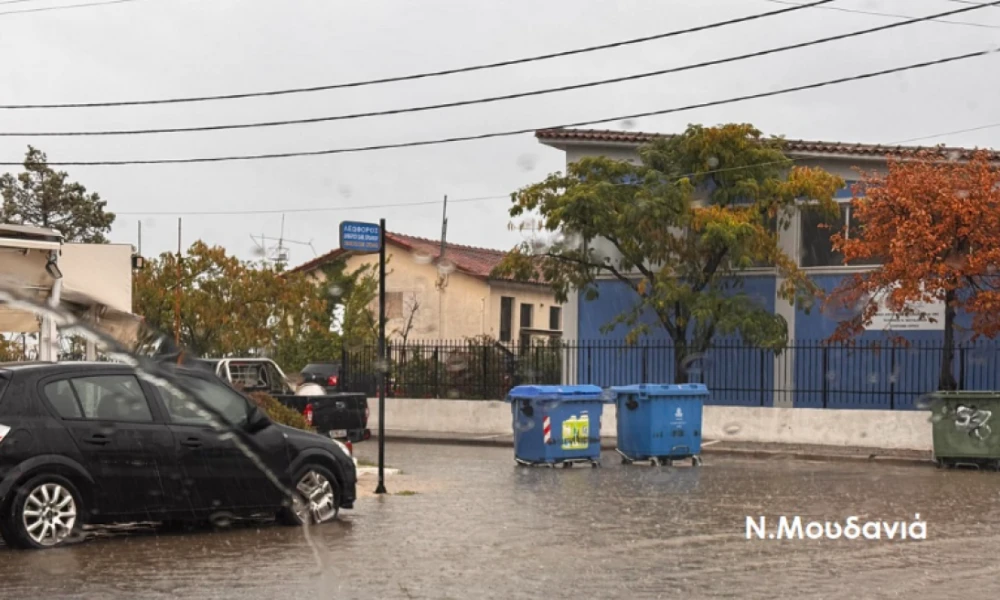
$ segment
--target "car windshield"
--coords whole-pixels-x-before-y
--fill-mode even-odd
[[[174,422],[209,424],[216,418],[204,410],[206,406],[221,415],[228,424],[240,426],[247,422],[251,406],[242,395],[228,387],[224,382],[186,375],[178,376],[178,382],[194,393],[195,399],[185,394],[179,395],[167,393],[165,401],[168,412]]]

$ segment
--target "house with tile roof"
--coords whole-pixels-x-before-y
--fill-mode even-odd
[[[838,324],[837,315],[826,314],[821,310],[801,311],[776,296],[778,283],[774,269],[762,268],[742,272],[744,291],[787,320],[791,347],[777,356],[763,352],[714,350],[715,356],[705,358],[715,373],[705,374],[705,383],[715,387],[713,402],[728,404],[810,407],[875,408],[912,408],[919,395],[936,388],[941,352],[908,350],[898,356],[894,353],[835,352],[820,346]],[[835,195],[841,206],[840,225],[821,226],[823,219],[802,204],[788,229],[779,232],[779,243],[788,256],[797,257],[799,265],[824,291],[831,291],[848,275],[869,269],[872,265],[846,264],[832,248],[831,234],[845,226],[848,237],[857,226],[850,212],[851,185],[859,179],[858,169],[875,172],[886,169],[886,157],[921,150],[937,153],[944,160],[969,159],[974,151],[968,148],[895,146],[786,139],[785,154],[799,165],[821,168],[843,178],[848,185]],[[638,161],[637,148],[667,134],[620,131],[572,129],[537,130],[536,139],[543,145],[563,151],[568,165],[587,156],[603,156],[623,160]],[[565,339],[623,342],[626,331],[621,327],[607,335],[600,327],[634,302],[629,289],[610,278],[599,283],[599,297],[591,302],[571,295],[565,308]],[[885,340],[887,329],[917,344],[942,344],[943,317],[937,323],[908,321],[893,324],[890,319],[877,320],[860,340],[865,341]],[[593,373],[606,373],[605,379],[579,382],[603,385],[631,384],[637,381],[618,379],[638,370],[628,368],[602,369],[593,356],[585,358]],[[982,375],[964,375],[980,389],[997,389],[1000,383],[999,369],[982,366]],[[672,381],[670,359],[655,365],[646,365],[642,371],[658,381]],[[617,253],[609,243],[594,239],[590,244],[606,256],[615,257]],[[652,343],[669,344],[665,331],[654,335]],[[943,312],[943,306],[927,306],[922,310]],[[959,325],[969,326],[969,318],[959,314]],[[972,368],[959,359],[957,369]],[[992,151],[992,157],[1000,163],[1000,152]],[[860,385],[871,393],[857,394]],[[608,355],[608,363],[621,358]]]
[[[503,342],[522,343],[561,336],[563,324],[562,308],[549,287],[541,283],[523,283],[495,278],[490,274],[505,256],[505,251],[448,243],[443,248],[440,241],[393,232],[385,232],[387,261],[386,296],[387,335],[398,340],[405,329],[407,341],[434,340],[458,340],[485,334]],[[366,265],[377,264],[377,255],[354,253],[336,249],[292,269],[311,275],[319,284],[324,281],[323,266],[341,259],[349,272]]]

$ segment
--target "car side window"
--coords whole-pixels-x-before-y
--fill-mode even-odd
[[[250,406],[244,397],[222,383],[196,377],[184,376],[180,378],[180,383],[195,394],[199,400],[223,415],[230,424],[238,425],[247,422],[250,410]],[[201,409],[200,403],[184,395],[178,396],[167,389],[163,395],[165,407],[173,422],[185,424],[210,424],[211,420]]]
[[[153,418],[145,395],[137,378],[130,375],[105,375],[74,378],[69,380],[79,402],[84,418],[100,420],[139,422],[151,422]]]
[[[61,380],[47,384],[44,388],[44,393],[48,401],[60,416],[64,418],[82,418],[82,412],[75,393],[71,385],[69,380]]]

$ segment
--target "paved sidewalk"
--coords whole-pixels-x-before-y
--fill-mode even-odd
[[[931,451],[884,449],[878,448],[741,442],[721,440],[704,440],[702,454],[726,454],[765,459],[838,460],[865,461],[882,464],[931,465]],[[444,432],[422,432],[395,430],[386,430],[386,440],[403,442],[511,447],[513,443],[513,434],[493,435],[459,434]],[[602,438],[602,449],[615,450],[615,438]],[[377,440],[377,431],[373,431],[373,440]]]

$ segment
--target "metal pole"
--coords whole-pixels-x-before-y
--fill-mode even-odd
[[[385,315],[386,246],[385,241],[386,222],[383,217],[380,221],[379,270],[379,337],[378,341],[379,357],[379,421],[378,444],[378,483],[375,493],[380,494],[387,493],[384,481],[385,423],[386,373],[388,369],[388,364],[386,356]]]
[[[182,223],[182,219],[178,217],[178,230],[177,247],[176,270],[175,295],[175,315],[174,330],[176,347],[180,349],[180,327],[181,305],[181,280],[182,274],[181,265]]]

